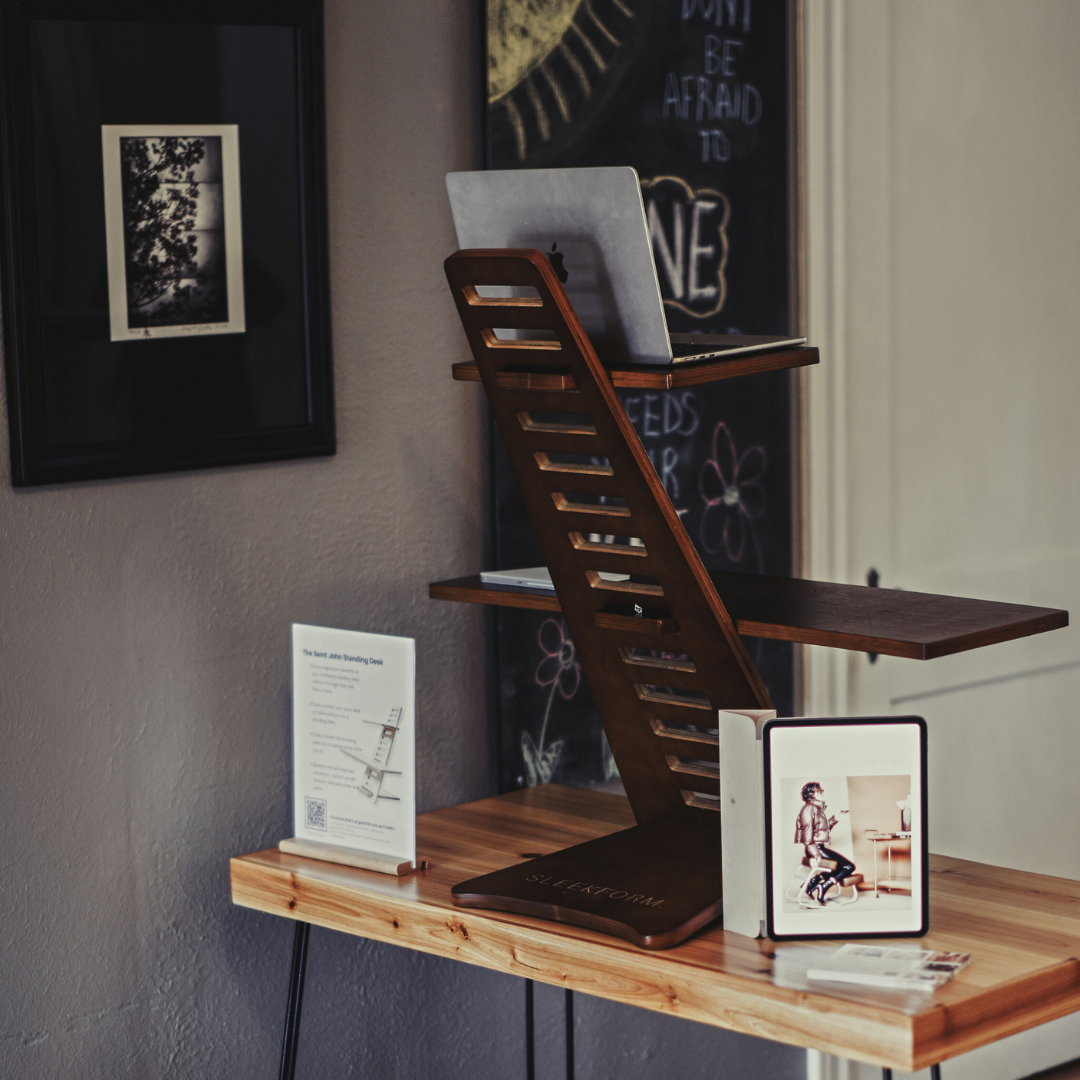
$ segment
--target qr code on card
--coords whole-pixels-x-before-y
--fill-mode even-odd
[[[323,800],[305,797],[305,807],[306,827],[326,831],[326,802]]]

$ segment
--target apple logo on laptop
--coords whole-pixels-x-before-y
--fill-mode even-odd
[[[568,281],[569,274],[563,263],[564,255],[557,251],[557,243],[553,243],[551,247],[551,252],[547,256],[557,277],[564,284]]]

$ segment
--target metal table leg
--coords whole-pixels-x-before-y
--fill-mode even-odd
[[[279,1077],[283,1080],[293,1080],[296,1058],[310,924],[298,921],[295,930],[291,971]]]
[[[566,1055],[566,1080],[574,1080],[575,1071],[574,1048],[573,990],[565,989],[565,1033]]]
[[[526,1080],[535,1080],[534,1026],[534,984],[532,979],[525,978],[525,1038],[526,1060]]]

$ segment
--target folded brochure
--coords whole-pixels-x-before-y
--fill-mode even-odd
[[[810,980],[848,983],[890,989],[919,989],[931,991],[944,984],[970,963],[970,954],[894,947],[850,944],[840,948],[821,966],[808,969],[807,976]]]

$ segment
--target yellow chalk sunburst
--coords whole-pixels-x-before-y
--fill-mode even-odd
[[[593,0],[488,0],[488,95],[490,108],[502,108],[514,136],[518,160],[524,160],[529,149],[526,121],[522,111],[526,106],[532,112],[541,143],[551,139],[555,118],[548,101],[565,124],[571,121],[574,95],[587,99],[592,95],[595,81],[608,69],[605,51],[623,44],[612,30],[611,20],[597,11]],[[626,19],[633,19],[633,12],[625,0],[606,0],[613,10]]]

